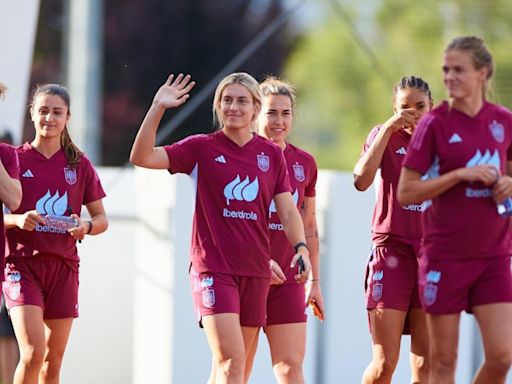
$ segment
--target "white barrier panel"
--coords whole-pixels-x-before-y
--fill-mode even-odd
[[[39,8],[39,0],[0,0],[0,81],[9,88],[5,100],[0,101],[0,129],[9,129],[16,143],[20,142],[22,134],[23,123],[27,109],[27,92],[29,85],[30,74]]]
[[[81,316],[75,323],[63,367],[63,383],[134,384],[206,383],[210,369],[210,355],[205,336],[195,321],[188,279],[188,259],[193,202],[192,185],[186,176],[171,176],[165,171],[137,170],[135,179],[130,171],[118,175],[114,169],[101,169],[100,176],[108,188],[105,204],[110,217],[110,227],[107,233],[95,238],[89,238],[80,245],[81,262]],[[374,196],[373,192],[360,193],[353,190],[351,174],[321,171],[319,175],[317,195],[318,214],[322,248],[322,285],[326,301],[327,319],[322,325],[313,317],[309,323],[305,371],[307,383],[320,384],[343,383],[358,383],[371,357],[371,344],[364,303],[363,283],[364,269],[370,245],[370,222]],[[461,326],[457,383],[469,383],[475,360],[479,363],[477,334],[472,316],[463,315]],[[274,382],[267,343],[262,334],[251,380],[252,384],[265,384]],[[410,338],[405,337],[402,344],[401,357],[393,383],[409,383],[408,351]]]

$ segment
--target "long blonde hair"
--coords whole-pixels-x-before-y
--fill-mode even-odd
[[[73,168],[77,167],[83,154],[83,153],[73,142],[69,134],[67,126],[66,126],[61,134],[60,141],[61,148],[64,150],[65,156],[69,167]],[[65,103],[68,109],[68,116],[70,113],[70,100],[69,93],[64,86],[57,84],[45,84],[43,85],[38,85],[34,91],[30,107],[33,108],[36,100],[40,95],[52,95],[59,96]]]
[[[224,90],[228,85],[239,84],[245,87],[249,91],[253,98],[253,102],[256,107],[256,112],[253,118],[252,128],[255,130],[256,118],[261,108],[261,94],[258,82],[250,75],[244,72],[240,72],[236,73],[233,73],[223,78],[217,87],[214,96],[212,109],[213,117],[213,124],[222,130],[224,123],[220,113],[220,106],[222,94]]]

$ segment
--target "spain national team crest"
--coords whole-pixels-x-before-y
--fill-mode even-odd
[[[303,182],[305,179],[305,173],[304,168],[302,165],[298,164],[294,164],[293,167],[294,175],[296,179],[300,182]]]
[[[433,270],[429,270],[426,276],[427,283],[424,289],[423,298],[425,305],[430,305],[434,304],[437,298],[438,287],[437,285],[440,281],[442,275],[440,271]]]
[[[207,288],[202,291],[202,293],[203,305],[207,308],[211,308],[214,306],[215,302],[215,292],[213,288]]]
[[[383,284],[381,283],[374,283],[372,289],[372,297],[374,301],[379,301],[382,297],[383,288]]]
[[[491,124],[490,123],[489,128],[493,137],[497,142],[502,143],[503,143],[505,138],[504,127],[501,123],[499,123],[495,120],[493,120]]]
[[[379,301],[382,297],[383,289],[383,285],[381,282],[384,276],[384,271],[380,270],[376,271],[375,271],[372,277],[372,297],[374,301]]]
[[[67,167],[65,167],[64,170],[64,174],[66,182],[70,185],[74,185],[77,181],[77,176],[76,169]]]
[[[428,283],[425,287],[423,297],[425,305],[431,306],[430,305],[434,304],[437,298],[437,293],[438,289],[437,285],[432,283]]]
[[[18,271],[12,271],[7,273],[6,279],[3,283],[4,292],[8,295],[11,300],[17,300],[20,295],[21,291],[21,287],[20,283],[21,279],[21,273]]]
[[[266,172],[270,169],[269,168],[270,164],[269,157],[263,153],[258,155],[257,156],[257,161],[258,167],[261,171]]]

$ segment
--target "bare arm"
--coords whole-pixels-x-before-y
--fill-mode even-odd
[[[432,179],[422,180],[419,172],[406,167],[402,167],[397,189],[397,198],[402,205],[407,205],[413,203],[419,203],[436,197],[460,182],[465,181],[481,182],[488,186],[492,185],[496,180],[496,171],[494,167],[486,165],[480,165],[473,167],[466,167],[455,169],[440,176]]]
[[[303,222],[306,242],[309,249],[309,253],[312,269],[311,279],[315,281],[320,281],[320,269],[319,246],[319,239],[316,216],[316,202],[315,197],[305,197],[302,205],[299,211]]]
[[[16,179],[11,177],[6,170],[2,162],[0,160],[0,199],[7,207],[11,211],[16,210],[19,206],[21,202],[22,196],[22,191],[20,182]]]
[[[311,277],[307,291],[306,304],[314,304],[320,313],[314,313],[323,321],[325,311],[323,298],[320,281],[320,263],[319,238],[316,214],[316,201],[315,197],[305,197],[302,205],[300,208],[300,213],[303,221],[306,239],[307,244],[310,252],[310,259],[312,267]]]
[[[284,192],[274,196],[276,207],[280,220],[284,227],[284,230],[289,241],[293,246],[301,242],[305,242],[305,237],[304,228],[301,217],[289,192]],[[300,256],[302,256],[305,264],[305,270],[302,274],[294,276],[297,282],[305,282],[311,271],[311,263],[309,259],[309,250],[305,247],[300,247],[297,254],[293,258],[290,266],[291,268],[295,267]]]
[[[384,152],[388,144],[391,135],[404,127],[409,127],[413,126],[415,121],[414,108],[402,110],[389,118],[382,126],[367,150],[359,159],[354,169],[354,185],[357,190],[364,191],[373,183],[375,175],[380,166]]]
[[[190,82],[190,75],[184,76],[180,73],[174,80],[174,75],[170,75],[166,82],[159,88],[137,134],[131,151],[130,158],[131,163],[138,166],[154,169],[168,169],[170,166],[169,159],[165,150],[163,147],[155,147],[156,141],[156,133],[161,120],[166,109],[175,108],[183,104],[189,97],[189,93],[195,84],[195,82]]]
[[[79,224],[78,227],[70,229],[69,232],[76,240],[83,240],[86,235],[97,235],[102,233],[106,231],[108,227],[108,220],[106,216],[102,200],[100,199],[86,204],[86,207],[92,220],[79,220]],[[72,215],[77,218],[79,216]]]

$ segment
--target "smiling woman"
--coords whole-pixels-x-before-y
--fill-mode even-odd
[[[6,301],[19,344],[20,360],[15,375],[15,383],[42,382],[58,382],[63,357],[73,321],[78,315],[78,281],[79,259],[76,242],[84,239],[85,235],[95,235],[104,232],[108,225],[102,202],[105,195],[96,172],[88,159],[74,144],[69,136],[66,126],[70,116],[70,100],[66,88],[55,84],[39,86],[35,91],[30,111],[35,130],[35,137],[33,141],[17,148],[23,194],[20,206],[5,217],[8,244],[7,265],[3,288]],[[91,217],[91,221],[80,220],[82,205],[85,205]]]
[[[474,379],[473,383],[504,383],[512,362],[512,286],[510,248],[511,240],[511,222],[508,217],[501,217],[497,207],[512,195],[512,112],[503,106],[486,101],[486,91],[494,70],[492,55],[481,38],[473,36],[456,37],[446,48],[443,57],[443,76],[448,99],[430,112],[420,123],[414,134],[403,164],[398,189],[398,198],[403,204],[418,203],[427,199],[432,199],[432,206],[423,213],[423,240],[418,275],[420,293],[427,316],[432,363],[430,382],[441,383],[455,382],[460,313],[465,310],[474,314],[479,326],[484,346],[485,359]],[[428,180],[421,176],[434,165],[437,169],[438,177]]]
[[[399,358],[401,335],[406,332],[412,334],[410,358],[412,383],[426,383],[428,378],[428,344],[424,312],[422,311],[417,286],[417,274],[419,250],[421,239],[421,221],[422,204],[403,205],[398,202],[396,192],[402,161],[408,150],[412,134],[420,118],[432,108],[432,98],[428,83],[416,76],[404,76],[393,86],[393,114],[388,120],[372,129],[363,147],[360,157],[354,169],[354,185],[358,191],[365,191],[373,182],[380,168],[376,184],[378,189],[372,224],[372,248],[366,269],[366,302],[372,338],[372,360],[363,374],[363,384],[378,383],[390,383]]]
[[[300,216],[293,202],[282,150],[254,132],[256,120],[261,107],[261,95],[257,81],[246,73],[233,73],[222,80],[217,87],[212,106],[214,122],[220,129],[213,133],[191,136],[171,145],[155,147],[156,131],[166,109],[175,108],[186,102],[194,85],[189,75],[170,76],[157,92],[136,137],[131,154],[132,164],[148,168],[168,169],[170,173],[186,173],[193,179],[196,190],[196,197],[191,251],[190,278],[194,303],[200,326],[204,327],[213,358],[210,383],[243,383],[248,381],[251,367],[246,355],[256,341],[258,328],[265,325],[266,309],[265,303],[270,281],[269,255],[268,208],[274,198],[289,242],[295,244],[306,241]],[[303,283],[310,271],[309,252],[301,248],[306,270],[295,278]],[[295,255],[291,263],[295,266],[300,255]]]
[[[214,95],[213,108],[213,113],[214,123],[231,139],[242,145],[252,138],[252,132],[256,130],[256,120],[261,108],[261,97],[257,83],[254,79],[243,74],[234,74],[223,79],[219,84]]]
[[[315,315],[322,321],[324,317],[324,304],[320,284],[319,240],[316,217],[316,191],[317,169],[316,162],[312,155],[288,142],[288,136],[292,130],[293,114],[295,106],[295,91],[291,85],[274,77],[269,77],[260,84],[262,95],[262,108],[258,122],[259,133],[280,147],[285,157],[290,183],[293,192],[292,199],[299,211],[304,227],[306,242],[301,242],[292,247],[285,234],[281,217],[272,201],[269,210],[269,219],[271,286],[266,300],[267,314],[264,330],[270,346],[273,369],[277,382],[304,384],[303,364],[306,341],[306,306],[311,305]],[[297,269],[290,268],[296,253],[308,249],[312,266],[307,284],[296,281],[296,274],[301,272],[300,262]],[[257,347],[256,342],[250,352],[251,365]]]

